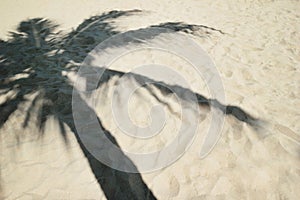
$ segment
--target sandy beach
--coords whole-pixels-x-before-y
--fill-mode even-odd
[[[109,200],[120,199],[270,199],[299,199],[300,192],[300,2],[296,0],[276,1],[263,0],[172,1],[168,0],[154,1],[119,0],[113,1],[85,0],[64,1],[2,0],[0,4],[0,147],[0,199],[105,199]],[[204,158],[200,155],[204,147],[210,151]],[[201,73],[195,69],[196,62],[202,67]],[[208,141],[209,135],[215,144],[210,146]],[[161,47],[156,49],[147,49],[148,46]],[[169,145],[171,150],[163,152]],[[166,51],[172,49],[177,53]]]

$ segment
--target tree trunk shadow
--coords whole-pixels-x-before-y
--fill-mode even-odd
[[[151,200],[156,198],[152,192],[144,182],[140,173],[130,173],[119,171],[108,166],[102,163],[93,156],[87,149],[80,138],[76,130],[74,122],[72,123],[68,123],[68,125],[75,134],[78,142],[84,154],[88,161],[92,171],[94,175],[102,189],[107,199],[123,199],[127,200],[136,199],[147,199]],[[118,143],[111,133],[103,126],[101,121],[97,116],[97,120],[106,137],[115,145],[119,147]],[[95,111],[91,108],[83,101],[81,105],[84,111],[89,114],[96,115]],[[123,155],[126,159],[126,164],[129,164],[131,168],[136,168],[133,162],[124,154]]]

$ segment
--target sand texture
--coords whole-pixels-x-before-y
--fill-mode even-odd
[[[10,200],[15,199],[160,199],[267,199],[272,200],[299,199],[300,194],[300,2],[295,0],[277,1],[261,0],[173,1],[166,0],[156,1],[110,1],[82,0],[66,1],[2,0],[0,4],[0,101],[0,199]],[[83,103],[80,112],[72,112],[72,92],[81,90],[78,80],[94,74],[79,74],[79,67],[88,54],[100,43],[114,35],[134,30],[148,30],[153,27],[168,28],[167,32],[157,32],[143,36],[142,44],[163,43],[178,33],[189,37],[209,55],[217,69],[224,88],[225,101],[214,101],[206,83],[186,60],[167,52],[143,49],[129,53],[112,63],[97,86],[86,96],[77,96]],[[147,153],[160,150],[174,139],[182,124],[192,126],[194,119],[181,118],[182,106],[189,109],[192,104],[185,97],[192,92],[196,95],[198,112],[196,136],[180,158],[170,166],[152,172],[138,173],[127,173],[108,167],[93,156],[93,151],[100,151],[113,160],[114,153],[109,149],[100,149],[95,127],[87,122],[91,116],[95,116],[111,142],[120,148],[125,158],[124,165],[140,172],[143,167],[125,155],[129,152]],[[158,135],[145,139],[140,139],[124,134],[114,119],[111,100],[115,97],[114,109],[123,110],[126,91],[137,88],[128,101],[128,116],[132,123],[141,127],[167,119]],[[153,63],[167,66],[176,71],[187,81],[189,88],[175,86],[172,77],[162,80],[137,73],[127,73],[146,63]],[[224,119],[220,139],[207,157],[199,158],[200,151],[211,123],[212,112],[215,108]],[[104,50],[109,53],[116,49],[125,49],[140,43],[136,42],[126,46],[113,45]],[[158,105],[164,112],[164,119],[158,118],[151,108]],[[79,134],[78,125],[89,132],[82,141]],[[90,95],[96,98],[95,102],[88,102]],[[144,80],[152,82],[146,86],[142,84]],[[175,152],[183,150],[179,144]],[[174,92],[165,89],[161,82]],[[101,66],[92,70],[102,70]]]

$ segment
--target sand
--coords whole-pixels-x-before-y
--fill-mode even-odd
[[[2,20],[0,27],[1,50],[0,137],[0,199],[116,199],[121,197],[129,199],[155,198],[160,199],[297,199],[300,195],[300,115],[299,111],[300,71],[299,59],[300,51],[299,1],[235,1],[231,0],[223,1],[130,1],[48,1],[38,2],[29,0],[25,2],[3,0],[0,4],[0,16]],[[211,118],[211,110],[205,106],[200,106],[201,115],[196,137],[183,156],[170,166],[157,171],[133,175],[119,172],[110,169],[90,158],[76,138],[71,120],[72,87],[78,77],[77,68],[87,54],[97,43],[115,33],[146,28],[168,22],[182,22],[194,28],[185,27],[176,31],[190,37],[206,51],[215,64],[223,83],[226,100],[221,104],[236,106],[258,120],[253,124],[245,122],[233,114],[225,115],[225,120],[220,139],[210,154],[202,159],[198,156]],[[146,126],[151,122],[150,111],[153,105],[162,105],[168,119],[160,135],[147,140],[138,140],[123,134],[114,121],[111,110],[110,100],[119,77],[117,73],[110,73],[108,79],[93,94],[101,94],[94,111],[107,131],[111,133],[121,148],[127,152],[147,152],[161,149],[173,139],[181,122],[179,101],[175,96],[164,95],[159,88],[141,88],[131,97],[129,109],[129,115],[135,124]],[[187,79],[191,90],[210,99],[210,95],[205,84],[187,63],[175,56],[153,51],[138,51],[113,63],[111,69],[126,72],[141,64],[153,61],[171,66]],[[37,17],[46,18],[58,25],[57,30],[61,32],[53,36],[55,41],[27,43],[9,40],[8,32],[16,30],[22,21]],[[85,19],[115,10],[126,11],[135,9],[141,10],[117,15],[111,12],[103,23],[95,23],[83,31],[90,40],[78,39],[70,40],[65,52],[55,53],[58,48],[56,40],[66,37],[71,38],[79,32],[74,31]],[[128,78],[128,88],[137,83],[135,78]],[[100,35],[95,35],[98,27],[105,29]],[[30,47],[35,45],[41,50],[32,50]],[[39,116],[41,106],[45,112]],[[196,26],[203,25],[217,30]]]

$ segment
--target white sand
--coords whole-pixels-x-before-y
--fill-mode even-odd
[[[300,195],[300,110],[300,47],[300,5],[299,1],[236,1],[232,0],[222,1],[187,1],[177,2],[165,0],[159,1],[79,1],[50,1],[38,2],[31,0],[26,2],[2,0],[0,4],[0,16],[1,20],[0,37],[6,40],[8,31],[15,29],[20,21],[35,17],[44,17],[52,19],[61,25],[61,29],[67,32],[79,25],[84,19],[93,15],[116,9],[122,10],[140,9],[145,11],[139,14],[116,19],[114,25],[121,31],[136,29],[165,22],[182,21],[189,24],[201,24],[222,30],[225,34],[214,32],[210,37],[202,38],[193,35],[189,35],[206,50],[215,63],[221,75],[225,90],[227,104],[239,106],[252,115],[266,122],[261,130],[256,130],[231,116],[226,117],[221,139],[208,157],[202,160],[198,157],[203,136],[203,132],[209,125],[210,113],[205,112],[203,121],[200,122],[198,136],[185,154],[177,162],[165,169],[151,173],[142,174],[143,180],[158,199],[298,199]],[[105,195],[99,186],[71,130],[65,125],[69,142],[67,146],[59,132],[57,120],[50,117],[46,124],[44,136],[40,138],[41,133],[35,125],[34,116],[25,130],[21,125],[30,102],[19,104],[19,109],[12,114],[9,119],[0,130],[1,163],[0,168],[0,198],[13,199],[105,199]],[[172,130],[181,119],[169,112],[170,122],[166,126],[162,136],[145,143],[129,139],[118,130],[112,119],[108,98],[104,98],[96,111],[105,127],[113,133],[122,148],[128,151],[146,151],[150,149],[158,149],[173,137]],[[130,112],[134,122],[143,125],[147,124],[149,109],[151,105],[158,103],[148,92],[140,91],[147,101],[137,95],[133,97]],[[200,79],[182,67],[182,74],[190,79],[193,90],[201,94],[208,95]],[[128,67],[145,62],[140,55],[131,55],[136,57],[111,66],[117,69],[120,65]],[[112,79],[99,89],[110,94],[116,80]],[[166,65],[180,66],[179,61],[172,57],[163,59]],[[178,111],[178,105],[174,99],[161,97],[168,101]],[[0,103],[4,102],[11,94],[0,96]],[[160,59],[155,53],[146,59]],[[71,80],[77,75],[68,74]],[[27,99],[32,99],[34,94]]]

